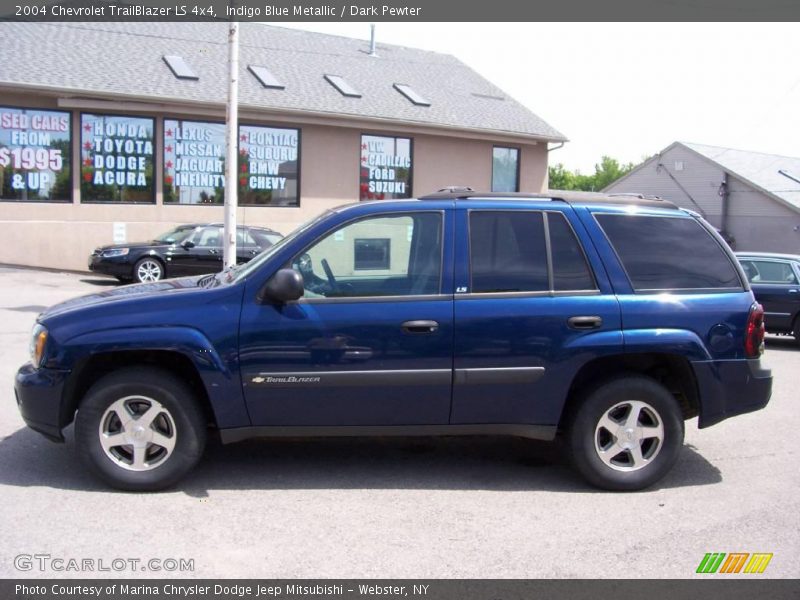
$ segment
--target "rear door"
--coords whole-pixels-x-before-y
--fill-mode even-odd
[[[791,261],[756,257],[751,258],[741,257],[740,261],[758,301],[764,306],[767,327],[772,331],[791,331],[794,317],[800,309],[800,287],[796,271]]]
[[[619,350],[622,342],[619,307],[592,246],[580,243],[585,236],[570,207],[560,203],[543,203],[542,209],[521,210],[513,205],[471,209],[460,206],[458,212],[460,254],[455,263],[461,267],[456,274],[455,320],[456,329],[452,423],[537,424],[552,425],[558,422],[569,385],[580,366],[593,357]]]

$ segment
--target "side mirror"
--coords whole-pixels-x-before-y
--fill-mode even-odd
[[[266,283],[258,294],[258,300],[262,302],[285,303],[298,300],[304,293],[304,284],[302,275],[293,269],[288,268],[284,268],[275,273]]]
[[[187,240],[183,242],[182,241],[181,245],[184,249],[188,250],[194,247],[196,247],[195,246],[194,242]]]

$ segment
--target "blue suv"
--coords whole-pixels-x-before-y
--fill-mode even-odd
[[[62,430],[74,421],[77,450],[88,467],[112,486],[128,490],[156,490],[174,484],[200,460],[209,430],[229,443],[257,436],[511,435],[543,440],[562,439],[577,469],[593,485],[612,490],[637,490],[659,481],[675,463],[683,444],[685,420],[698,416],[700,429],[768,404],[772,375],[762,364],[764,316],[735,257],[716,231],[697,215],[661,200],[561,192],[542,195],[477,193],[457,188],[414,200],[364,202],[329,211],[282,240],[246,264],[215,274],[125,287],[77,298],[50,308],[39,316],[31,340],[32,360],[16,374],[17,402],[26,424],[51,439],[63,441]]]

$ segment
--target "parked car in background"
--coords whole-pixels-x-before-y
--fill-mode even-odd
[[[738,252],[736,255],[751,285],[757,300],[764,307],[767,332],[793,336],[800,345],[800,255],[753,252]]]
[[[102,246],[94,250],[89,259],[89,267],[91,271],[113,276],[121,281],[154,282],[169,277],[199,275],[221,271],[223,267],[223,225],[219,223],[180,225],[149,241]],[[264,227],[237,227],[237,263],[243,264],[284,237],[279,233]]]
[[[425,435],[510,435],[550,441],[560,434],[577,470],[593,485],[612,490],[639,490],[660,480],[675,463],[683,447],[685,421],[697,416],[700,429],[766,406],[771,393],[772,373],[759,361],[763,348],[763,315],[731,250],[706,221],[665,201],[629,199],[582,193],[502,194],[447,191],[417,200],[363,202],[329,211],[297,230],[248,263],[214,274],[108,290],[67,301],[40,313],[30,339],[31,360],[16,373],[17,403],[26,424],[54,440],[64,441],[63,429],[75,420],[75,444],[88,467],[109,484],[127,490],[155,490],[174,484],[201,458],[210,424],[225,443],[258,436]]]

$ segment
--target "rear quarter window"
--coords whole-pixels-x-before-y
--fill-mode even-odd
[[[712,235],[695,219],[688,217],[676,217],[610,214],[594,214],[597,220],[617,254],[634,289],[638,291],[688,289],[742,289],[742,284],[729,256]]]

